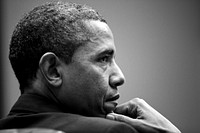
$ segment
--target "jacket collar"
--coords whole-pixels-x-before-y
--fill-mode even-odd
[[[64,112],[52,101],[51,101],[48,99],[42,96],[34,94],[22,94],[12,108],[9,114],[9,115],[32,114],[36,113],[53,112]]]

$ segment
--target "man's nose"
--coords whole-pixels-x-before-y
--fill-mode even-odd
[[[117,64],[115,62],[114,65],[112,66],[114,66],[111,71],[112,71],[111,75],[110,76],[109,83],[111,87],[116,88],[116,87],[121,85],[125,82],[125,78],[121,70]]]

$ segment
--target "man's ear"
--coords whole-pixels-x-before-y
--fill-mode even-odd
[[[61,85],[62,83],[62,75],[59,68],[61,64],[61,62],[59,58],[53,53],[52,52],[48,52],[44,54],[40,59],[39,64],[39,68],[42,74],[45,78],[48,83],[55,87],[57,87]]]

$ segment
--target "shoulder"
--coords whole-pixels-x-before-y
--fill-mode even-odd
[[[42,128],[53,129],[63,131],[67,133],[69,132],[71,133],[75,132],[88,133],[137,133],[137,131],[133,128],[125,123],[108,120],[104,118],[94,117],[87,117],[79,115],[66,113],[59,113],[51,112],[53,113],[48,113],[30,114],[26,115],[12,116],[8,118],[4,119],[5,120],[4,122],[0,121],[0,127],[1,129],[6,128],[33,128],[37,127],[38,128]]]
[[[72,114],[64,114],[60,113],[62,114],[53,114],[57,117],[54,118],[54,121],[58,121],[56,123],[60,123],[54,128],[57,128],[59,124],[60,130],[67,132],[80,132],[85,133],[83,132],[90,133],[137,133],[137,131],[135,129],[128,125],[122,122],[120,122],[109,120],[104,118],[96,117],[88,117]],[[55,127],[55,123],[53,124]],[[55,116],[50,116],[53,117]]]

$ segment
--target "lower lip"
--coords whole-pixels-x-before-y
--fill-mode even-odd
[[[105,113],[109,113],[113,112],[113,111],[116,107],[118,105],[117,101],[107,101],[109,102],[105,102],[104,105],[104,110],[107,112]]]

